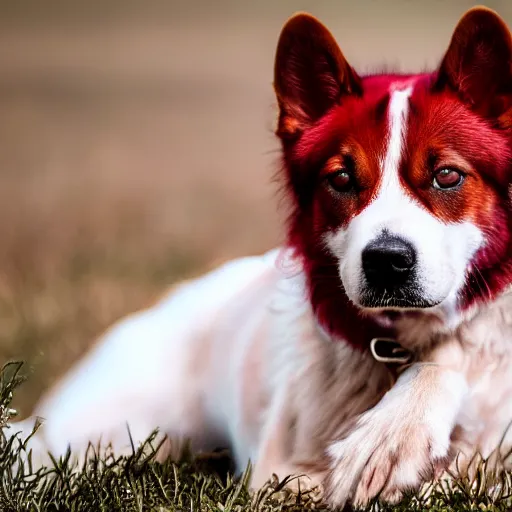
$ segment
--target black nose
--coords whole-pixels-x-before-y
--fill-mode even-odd
[[[364,274],[368,285],[373,288],[381,288],[390,289],[405,284],[411,275],[416,262],[416,253],[412,245],[408,242],[396,236],[388,234],[384,234],[369,243],[362,253],[362,262]]]

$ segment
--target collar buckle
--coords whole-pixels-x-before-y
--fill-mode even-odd
[[[373,358],[380,362],[400,365],[403,364],[407,364],[411,362],[413,358],[413,354],[408,350],[404,348],[395,340],[391,338],[373,338],[370,343],[370,348]]]

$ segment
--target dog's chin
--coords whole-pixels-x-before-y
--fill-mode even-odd
[[[370,318],[378,325],[384,328],[393,328],[398,324],[396,323],[406,319],[416,319],[416,321],[423,317],[436,318],[439,316],[436,306],[438,305],[429,302],[425,302],[426,306],[424,307],[414,307],[409,306],[403,307],[360,307],[361,311],[366,317]]]

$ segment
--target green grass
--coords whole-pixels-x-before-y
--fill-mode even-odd
[[[237,480],[227,470],[229,461],[222,453],[198,457],[186,455],[178,462],[168,461],[161,463],[155,461],[154,456],[158,446],[154,445],[155,435],[151,436],[142,447],[134,447],[131,456],[117,457],[111,454],[101,457],[91,448],[91,457],[80,467],[71,463],[71,452],[53,462],[52,467],[35,469],[31,467],[30,456],[25,446],[20,446],[2,434],[0,438],[0,508],[2,512],[35,511],[138,511],[181,512],[190,511],[221,512],[254,510],[264,512],[315,510],[328,510],[317,492],[293,493],[284,488],[286,481],[272,480],[257,493],[250,493],[247,484],[250,474],[250,468]],[[452,486],[441,482],[429,485],[421,494],[408,496],[396,507],[373,503],[368,510],[395,511],[415,510],[450,511],[477,510],[506,511],[512,510],[512,474],[505,472],[494,474],[489,470],[487,462],[480,460],[476,465],[477,469],[473,477],[458,477]],[[15,413],[10,404],[17,387],[23,382],[20,363],[9,363],[0,371],[0,426],[5,426]],[[19,464],[16,471],[10,469],[20,462],[21,458],[29,459],[27,464]]]

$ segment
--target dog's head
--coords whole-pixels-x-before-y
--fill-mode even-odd
[[[374,75],[361,78],[348,63],[330,32],[313,17],[302,13],[291,18],[283,28],[277,48],[274,83],[279,109],[277,135],[282,140],[285,183],[293,204],[289,222],[289,243],[303,259],[315,308],[336,316],[336,303],[346,299],[360,311],[380,313],[389,310],[418,310],[434,313],[452,324],[469,305],[493,298],[512,282],[512,212],[509,190],[512,180],[512,40],[508,28],[496,13],[484,8],[468,10],[457,26],[445,55],[435,73],[416,75]]]

